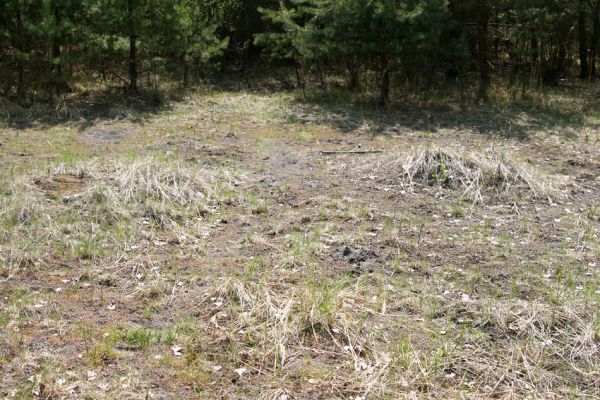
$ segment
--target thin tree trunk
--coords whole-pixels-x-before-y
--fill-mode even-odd
[[[130,45],[129,60],[129,88],[132,93],[137,92],[137,82],[138,78],[137,67],[137,50],[136,45],[137,37],[134,35],[130,35],[129,38]]]
[[[540,75],[541,77],[540,68],[540,62],[539,45],[538,38],[535,32],[532,32],[530,37],[531,59],[531,80],[535,83],[532,83],[538,87],[541,85]]]
[[[389,103],[390,93],[390,79],[389,60],[385,60],[383,65],[382,78],[381,77],[380,92],[379,105],[383,107]]]
[[[189,84],[189,68],[187,60],[186,60],[184,56],[183,61],[183,87],[184,89],[188,88]]]
[[[22,60],[20,55],[16,55],[17,69],[17,98],[20,102],[24,99],[25,95],[24,64]],[[22,19],[21,6],[20,8],[20,1],[17,6],[16,15],[17,34],[17,38],[15,41],[15,46],[19,51],[23,51],[22,44],[23,26]]]
[[[70,62],[68,64],[67,76],[65,80],[67,82],[71,82],[73,77],[73,64],[74,63]],[[69,39],[69,43],[67,47],[67,54],[72,54],[72,48],[71,39]]]
[[[303,97],[306,101],[306,96],[305,83],[303,78],[302,67],[300,63],[296,63],[296,77],[298,86],[302,89]]]
[[[566,68],[567,48],[566,49],[567,43],[560,43],[557,54],[557,60],[556,75],[553,84],[558,83],[560,79],[564,76]]]
[[[22,101],[25,97],[24,68],[23,62],[22,61],[18,61],[17,66],[18,81],[17,82],[17,100]]]
[[[134,0],[128,0],[127,4],[128,6],[128,23],[129,45],[129,88],[130,92],[135,93],[137,92],[137,82],[138,78],[137,63],[137,45],[136,47],[137,37],[135,32],[134,15]]]
[[[488,31],[489,15],[490,11],[487,5],[483,4],[479,8],[478,22],[477,26],[478,30],[478,60],[480,76],[480,83],[478,96],[480,100],[487,101],[490,82],[490,72],[488,56]]]
[[[598,42],[600,39],[600,0],[596,0],[592,14],[592,42],[590,46],[590,78],[596,78],[596,61],[598,49]]]
[[[586,14],[584,9],[583,0],[580,0],[580,8],[578,18],[578,35],[579,49],[580,71],[580,79],[588,79],[589,77],[588,51],[587,44],[587,35],[586,18]]]
[[[459,76],[460,94],[460,98],[461,106],[464,102],[465,98],[465,70],[464,63],[461,59],[461,65],[459,71]]]
[[[319,82],[321,90],[326,90],[326,85],[325,78],[323,70],[323,62],[320,62],[318,66],[318,72]]]
[[[183,66],[183,70],[182,83],[184,89],[187,89],[189,86],[189,62],[187,58],[186,50],[189,46],[189,44],[191,41],[191,37],[186,37],[185,42],[185,48],[182,54],[181,58]]]
[[[346,65],[348,70],[349,78],[348,89],[352,91],[358,90],[359,88],[359,67],[358,63],[353,60],[347,59],[346,61]]]
[[[59,26],[61,23],[61,19],[58,5],[55,0],[53,3],[53,10],[55,27],[55,31],[52,39],[51,66],[51,74],[53,93],[56,97],[60,96],[62,89],[62,74],[61,53],[60,38],[58,37],[59,33]]]

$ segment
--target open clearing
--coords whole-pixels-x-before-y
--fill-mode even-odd
[[[292,95],[220,92],[192,97],[156,111],[109,110],[96,119],[75,113],[62,121],[21,125],[9,122],[0,139],[0,398],[169,399],[173,398],[228,399],[565,398],[600,398],[600,88],[596,86],[586,101],[564,93],[548,95],[545,106],[504,109],[403,108],[386,112],[368,111],[356,106],[311,105],[296,101]]]

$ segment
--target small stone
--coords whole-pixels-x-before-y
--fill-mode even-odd
[[[176,356],[180,356],[183,354],[181,353],[182,347],[175,345],[171,347],[171,351],[172,350],[174,355]]]

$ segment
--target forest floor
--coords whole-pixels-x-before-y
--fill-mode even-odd
[[[304,102],[287,93],[217,92],[195,96],[152,111],[116,103],[95,109],[95,98],[86,98],[86,112],[66,108],[55,122],[32,110],[20,119],[7,120],[0,136],[0,398],[155,399],[190,398],[259,399],[534,398],[600,398],[600,86],[581,97],[567,91],[552,94],[539,106],[483,107],[398,107],[384,112],[349,104]]]

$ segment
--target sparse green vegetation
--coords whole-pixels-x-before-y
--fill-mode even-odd
[[[113,347],[112,341],[108,340],[103,340],[90,348],[87,354],[88,361],[91,367],[99,367],[107,365],[112,363],[117,360],[117,354]]]

